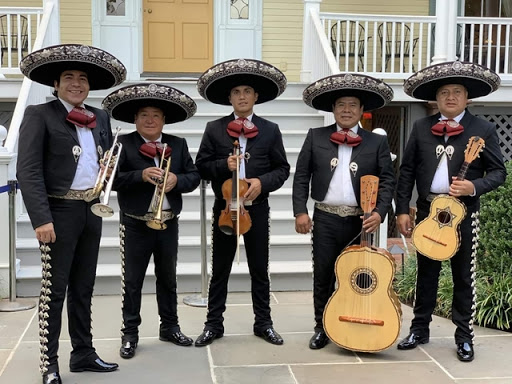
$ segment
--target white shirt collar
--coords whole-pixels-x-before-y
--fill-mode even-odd
[[[352,132],[356,133],[358,132],[359,124],[358,122],[357,124],[349,130],[354,131]],[[337,130],[338,132],[342,130],[342,128],[337,124],[336,123]]]
[[[149,140],[147,139],[139,133],[139,134],[143,140],[147,143],[152,141],[153,140]],[[161,143],[162,138],[162,134],[160,134],[159,138],[156,140],[154,141],[157,142]]]
[[[250,114],[252,115],[247,116],[247,118],[249,121],[253,121],[252,120],[254,113]],[[240,117],[236,115],[237,114],[233,112],[235,119],[241,118]]]
[[[461,120],[465,114],[465,110],[463,110],[461,114],[450,120],[454,120],[458,123],[460,123]],[[442,114],[441,113],[439,120],[448,120],[448,118]]]
[[[71,104],[60,98],[57,99],[64,105],[64,106],[68,112],[68,113],[71,112],[72,109],[76,107],[75,106]],[[78,107],[80,107],[84,108],[84,104],[83,103]]]

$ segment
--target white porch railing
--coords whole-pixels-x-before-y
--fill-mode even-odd
[[[0,74],[20,74],[19,63],[22,57],[33,51],[34,41],[39,31],[40,24],[43,11],[43,7],[0,7],[0,50],[1,54],[0,67]]]
[[[3,146],[10,152],[17,153],[17,141],[19,132],[19,128],[27,105],[43,103],[49,93],[49,87],[34,83],[27,78],[23,78],[21,87],[9,129],[7,138]],[[59,41],[54,37],[52,33],[51,23],[58,23],[58,20],[52,20],[52,16],[55,6],[52,2],[48,2],[45,6],[39,26],[37,36],[33,45],[33,50],[38,50],[45,46],[56,44]],[[13,178],[15,173],[9,172],[12,173]]]
[[[324,13],[320,13],[319,17],[332,52],[341,72],[361,72],[381,78],[406,78],[418,69],[429,65],[433,51],[431,43],[432,30],[436,20],[435,16],[392,16]]]
[[[311,18],[320,21],[324,35],[322,46],[325,50],[324,56],[334,57],[339,72],[363,72],[369,75],[385,79],[405,79],[418,70],[430,65],[434,54],[436,16],[395,16],[323,13],[311,12]],[[504,81],[512,81],[512,38],[511,34],[512,18],[480,18],[458,17],[454,59],[479,63],[496,71]]]

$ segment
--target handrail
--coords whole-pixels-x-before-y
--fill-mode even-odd
[[[313,24],[314,28],[317,37],[325,57],[327,61],[328,67],[331,73],[326,74],[328,75],[338,73],[339,69],[335,59],[332,53],[326,36],[324,30],[324,28],[320,20],[319,14],[312,10],[311,11],[311,20]]]
[[[24,77],[21,87],[9,128],[7,137],[3,146],[10,152],[15,153],[19,133],[19,129],[23,118],[25,109],[31,96],[31,89],[33,84],[31,80]],[[50,24],[51,15],[53,10],[54,4],[50,2],[45,5],[43,12],[43,15],[34,44],[33,49],[37,50],[42,48],[45,40],[47,30]]]

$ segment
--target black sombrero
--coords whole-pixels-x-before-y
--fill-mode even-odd
[[[90,87],[91,90],[96,90],[107,89],[120,84],[126,79],[126,68],[118,59],[109,53],[101,49],[89,46],[76,44],[62,44],[48,47],[35,51],[24,57],[20,63],[20,69],[25,76],[36,82],[53,87],[54,81],[59,79],[61,73],[66,70],[80,70],[87,74]]]
[[[284,74],[277,68],[267,63],[261,61],[250,59],[236,59],[220,63],[212,67],[203,73],[198,80],[197,87],[200,95],[207,100],[214,103],[224,105],[230,105],[229,98],[230,92],[232,88],[243,85],[251,86],[258,94],[258,99],[255,104],[260,104],[274,99],[284,92],[287,84],[287,80]]]
[[[430,66],[423,69],[410,76],[404,83],[404,90],[406,94],[414,98],[424,100],[435,101],[437,91],[441,86],[449,84],[462,84],[467,90],[469,99],[485,96],[497,90],[500,84],[500,77],[492,70],[476,63],[455,61],[451,61]]]
[[[113,92],[106,96],[102,103],[102,107],[107,111],[112,118],[129,123],[134,123],[134,116],[140,108],[147,107],[153,107],[161,109],[165,116],[165,124],[169,124],[183,121],[193,116],[196,112],[196,103],[186,94],[172,87],[158,84],[136,84],[121,88]]]
[[[369,76],[358,74],[345,73],[332,75],[318,80],[307,87],[303,93],[303,101],[309,106],[316,109],[329,112],[333,112],[333,105],[338,98],[343,97],[357,97],[364,106],[364,110],[368,111],[381,108],[392,100],[394,95],[392,88],[382,81]]]

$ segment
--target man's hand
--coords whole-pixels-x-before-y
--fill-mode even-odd
[[[174,173],[170,172],[169,172],[164,192],[167,193],[173,189],[177,184],[177,177]]]
[[[308,214],[304,213],[296,216],[295,221],[295,228],[296,232],[302,234],[306,234],[310,232],[312,227],[312,222]]]
[[[374,211],[375,212],[372,212],[371,216],[366,219],[363,220],[363,230],[367,233],[372,233],[376,231],[379,226],[381,222],[381,217],[379,213]]]
[[[399,214],[396,219],[396,222],[399,230],[401,234],[407,237],[410,237],[413,228],[411,218],[409,214]]]
[[[458,197],[471,195],[475,192],[475,188],[473,183],[469,180],[458,180],[457,177],[452,177],[452,183],[450,186],[449,193],[451,196]]]
[[[254,200],[260,195],[261,191],[261,181],[257,178],[253,178],[247,179],[246,177],[245,181],[250,185],[248,190],[247,191],[244,196],[244,199],[247,200],[253,201]]]
[[[161,182],[164,175],[164,171],[158,167],[149,167],[144,169],[142,173],[142,177],[144,182],[148,182],[154,185],[159,185]]]
[[[233,172],[234,171],[237,169],[237,157],[236,155],[232,155],[227,158],[227,163],[229,171]],[[243,155],[241,155],[240,154],[238,163],[243,160]]]
[[[37,240],[43,243],[54,243],[56,240],[56,235],[54,230],[54,226],[52,222],[50,222],[42,225],[36,228],[35,231]]]

